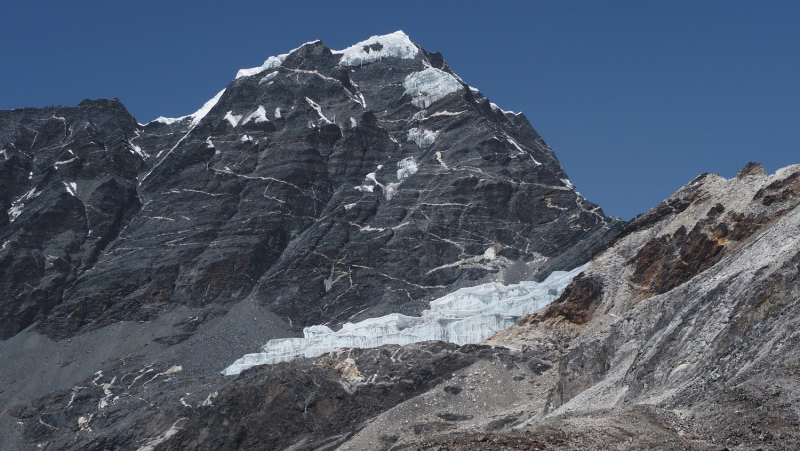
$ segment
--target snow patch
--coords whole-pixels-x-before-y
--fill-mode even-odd
[[[161,116],[157,118],[152,122],[157,122],[168,125],[172,125],[173,124],[181,121],[188,118],[190,116],[185,116],[177,118],[169,118],[162,116]]]
[[[416,161],[414,157],[408,157],[397,163],[398,168],[397,175],[398,180],[401,181],[416,173],[418,169]]]
[[[539,162],[535,159],[535,158],[523,150],[519,144],[512,138],[510,136],[506,136],[508,142],[514,146],[520,153],[523,153],[528,154],[535,165],[540,166],[543,164]]]
[[[228,111],[223,119],[228,120],[228,121],[233,127],[237,126],[241,120],[243,116],[241,115],[236,115],[232,114],[232,111]]]
[[[63,182],[63,183],[66,188],[68,193],[73,196],[77,196],[77,185],[75,182],[71,182],[67,183],[68,182]]]
[[[324,115],[320,106],[312,100],[306,96],[306,100],[312,108],[314,108],[320,116],[321,120],[328,124],[329,124],[333,123]]]
[[[143,160],[149,158],[149,154],[145,152],[138,146],[134,144],[130,141],[128,141],[129,147],[130,145],[129,150],[133,153],[140,156]]]
[[[443,340],[461,345],[480,342],[511,326],[522,316],[535,312],[555,300],[574,277],[584,270],[589,265],[584,265],[568,272],[555,271],[542,283],[527,281],[508,286],[497,283],[487,283],[475,287],[463,288],[431,302],[430,309],[423,311],[420,317],[412,317],[396,313],[355,323],[346,323],[341,330],[335,332],[326,326],[315,326],[304,328],[304,338],[273,339],[262,347],[262,352],[243,356],[223,371],[224,375],[235,375],[248,368],[259,365],[288,361],[300,356],[313,357],[342,348],[371,348],[389,344],[405,345],[430,340]]]
[[[244,69],[240,69],[237,73],[235,79],[256,75],[265,71],[279,67],[283,62],[289,54],[288,53],[275,56],[270,56],[261,66],[257,67]],[[261,81],[263,84],[264,80]]]
[[[58,170],[58,166],[67,164],[78,159],[78,157],[73,157],[73,158],[66,160],[58,161],[54,163],[54,167]]]
[[[275,110],[274,114],[274,118],[276,119],[280,119],[282,117],[281,115],[281,111],[279,107],[278,106]]]
[[[271,80],[277,76],[279,72],[275,71],[273,72],[272,72],[263,77],[259,82],[259,84],[262,84]]]
[[[375,172],[365,175],[365,182],[374,182],[374,186],[366,183],[355,187],[356,190],[362,192],[370,192],[370,193],[374,192],[375,186],[380,186],[385,192],[386,188],[384,185],[377,181]]]
[[[420,148],[425,149],[431,147],[434,143],[439,133],[440,132],[436,132],[419,128],[411,128],[408,133],[408,140],[416,143]]]
[[[191,118],[190,128],[194,128],[210,111],[218,102],[226,90],[223,89],[208,101],[198,110],[192,114],[176,118],[167,118],[162,116],[151,122],[158,122],[169,125]]]
[[[413,73],[408,75],[404,82],[405,94],[412,96],[412,104],[420,108],[427,108],[432,104],[450,94],[463,89],[463,87],[453,75],[435,68],[431,67],[422,71]]]
[[[350,120],[351,128],[356,128],[358,124],[357,123],[356,119],[352,117],[350,117]]]
[[[356,203],[349,203],[351,204],[347,204],[344,206],[345,210],[350,210],[356,206]]]
[[[450,169],[449,168],[442,158],[442,154],[439,150],[435,153],[435,157],[439,164],[446,169]]]
[[[376,173],[374,172],[372,173],[367,174],[365,178],[374,182],[375,182],[376,185],[380,185],[376,178]]]
[[[15,205],[23,201],[37,197],[43,192],[41,191],[35,191],[36,187],[30,189],[27,193],[12,203],[12,205]]]
[[[387,57],[393,57],[403,59],[414,59],[420,51],[417,47],[404,32],[398,31],[390,34],[379,36],[373,36],[366,40],[340,51],[333,51],[334,54],[341,54],[342,56],[339,64],[342,66],[360,66],[378,61]]]
[[[247,136],[246,134],[242,136],[239,141],[241,142],[245,142],[250,141],[252,142],[252,138],[248,135]]]
[[[245,125],[252,120],[255,123],[267,122],[269,121],[266,115],[266,111],[264,107],[260,105],[257,110],[246,117],[241,123],[241,125]]]
[[[431,118],[439,116],[458,116],[467,113],[467,111],[452,112],[450,111],[445,110],[437,112],[430,116]]]
[[[397,164],[398,170],[397,172],[398,182],[383,184],[378,181],[375,172],[370,173],[365,176],[365,182],[361,185],[354,188],[361,192],[373,192],[376,186],[381,188],[387,201],[391,200],[397,192],[402,181],[417,172],[418,168],[414,157],[409,157],[402,160]],[[378,171],[384,166],[379,164]],[[371,182],[374,184],[367,184]]]
[[[401,183],[397,182],[395,183],[388,183],[387,185],[383,186],[384,192],[385,197],[387,201],[391,200],[397,192],[400,184]]]
[[[320,41],[316,40],[304,44],[299,47],[292,50],[287,53],[276,56],[270,56],[261,66],[247,69],[241,69],[237,72],[236,79],[254,75],[261,73],[267,70],[274,69],[280,66],[288,56],[306,45],[313,44]]]
[[[20,203],[16,205],[7,210],[7,213],[11,222],[13,222],[22,212],[25,205],[24,203]]]
[[[518,115],[522,113],[513,112],[513,111],[502,110],[498,105],[494,103],[490,103],[491,108],[496,111],[500,111],[505,114]]]

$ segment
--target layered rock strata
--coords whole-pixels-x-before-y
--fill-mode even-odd
[[[584,200],[567,178],[556,157],[522,115],[502,111],[452,73],[440,54],[426,52],[400,32],[377,37],[335,53],[318,40],[239,73],[234,81],[193,115],[138,124],[118,101],[87,101],[79,107],[13,110],[0,114],[3,184],[0,213],[0,284],[7,295],[1,310],[0,337],[8,338],[31,325],[56,340],[125,320],[149,321],[171,306],[226,306],[247,299],[264,305],[294,328],[323,323],[331,326],[388,313],[419,314],[431,300],[456,288],[489,281],[541,280],[553,270],[569,270],[587,261],[589,250],[616,234],[622,222],[605,217],[597,206]]]

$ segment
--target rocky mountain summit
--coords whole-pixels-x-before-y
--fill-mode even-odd
[[[139,125],[117,100],[87,101],[75,108],[59,107],[5,111],[0,115],[3,180],[0,283],[8,301],[3,304],[0,338],[8,339],[32,324],[47,337],[59,339],[120,321],[149,321],[167,306],[226,306],[245,299],[264,305],[294,327],[326,323],[333,325],[386,312],[420,313],[426,302],[457,287],[488,281],[542,280],[552,269],[569,270],[588,260],[588,250],[616,234],[622,223],[606,217],[575,190],[554,155],[522,115],[502,111],[452,73],[440,55],[425,52],[400,32],[369,40],[337,53],[316,40],[285,55],[270,58],[262,67],[240,71],[235,80],[194,115]]]
[[[1,445],[12,448],[35,442],[76,449],[135,448],[134,444],[102,445],[109,436],[121,441],[120,425],[136,420],[136,408],[119,409],[121,396],[137,396],[144,410],[177,402],[199,406],[188,398],[146,394],[164,380],[182,380],[183,391],[219,390],[219,372],[241,355],[255,351],[269,339],[298,336],[305,326],[321,325],[338,330],[343,324],[391,313],[419,316],[431,300],[461,288],[488,282],[542,281],[554,271],[569,271],[588,261],[591,250],[617,235],[624,224],[584,199],[571,183],[554,154],[521,113],[503,111],[452,72],[440,54],[428,52],[400,32],[372,38],[337,52],[316,41],[267,60],[261,67],[241,70],[230,84],[192,115],[139,124],[117,100],[88,100],[75,107],[30,108],[0,112],[0,334],[0,360],[16,363],[0,369],[0,421],[6,431],[25,429],[23,443],[16,432],[0,437]],[[60,390],[68,390],[69,425],[36,417],[45,434],[30,431],[28,420],[10,420],[7,414],[28,415],[15,407],[29,402],[49,408],[59,405]],[[93,398],[89,386],[115,394],[74,418],[79,400]],[[56,438],[69,431],[89,434],[65,442]],[[123,378],[128,388],[119,393]]]
[[[749,164],[733,179],[703,173],[650,211],[624,224],[583,199],[566,177],[554,155],[521,114],[502,111],[452,73],[440,55],[426,52],[400,32],[373,38],[338,52],[317,41],[238,73],[233,82],[193,115],[138,124],[117,101],[87,101],[78,106],[0,112],[4,209],[0,274],[3,293],[0,361],[14,363],[0,369],[0,449],[117,450],[416,450],[584,449],[800,450],[800,313],[800,164],[767,175],[759,164]],[[481,343],[461,345],[436,341],[335,351],[247,368],[235,376],[222,376],[223,368],[275,338],[277,353],[320,337],[321,347],[354,339],[347,330],[383,328],[401,336],[414,328],[449,331],[453,314],[432,317],[430,311],[467,310],[465,300],[486,299],[476,310],[495,313],[498,305],[515,305],[534,292],[551,303]],[[570,278],[553,286],[562,269]]]

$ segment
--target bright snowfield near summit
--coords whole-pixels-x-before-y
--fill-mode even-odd
[[[360,450],[449,449],[796,449],[800,447],[798,407],[798,278],[800,255],[800,165],[769,174],[752,162],[731,179],[703,173],[653,209],[625,223],[584,198],[524,114],[503,110],[452,71],[442,54],[426,51],[400,31],[370,38],[338,52],[315,40],[238,73],[194,114],[140,124],[117,99],[86,100],[78,105],[0,111],[0,197],[5,215],[0,214],[0,359],[15,364],[0,368],[0,449],[118,450],[321,449]]]

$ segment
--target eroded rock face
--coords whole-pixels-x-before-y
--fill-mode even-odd
[[[795,449],[800,442],[798,433],[800,392],[797,388],[796,362],[800,359],[797,334],[800,287],[800,203],[796,183],[800,174],[800,166],[789,166],[768,177],[758,165],[748,164],[734,180],[704,174],[648,213],[638,218],[590,262],[588,269],[545,312],[524,318],[517,326],[495,338],[495,343],[519,343],[557,327],[574,333],[561,361],[559,380],[552,389],[545,422],[569,417],[571,412],[609,421],[630,405],[640,405],[651,408],[682,437],[692,438],[691,447],[720,446],[773,449]]]
[[[0,263],[0,292],[4,293],[0,311],[0,339],[7,339],[33,323],[41,324],[64,299],[64,292],[84,273],[95,267],[99,258],[130,220],[140,211],[142,204],[137,192],[137,173],[147,167],[146,158],[131,142],[139,133],[137,123],[117,100],[84,101],[75,108],[61,107],[0,111]],[[62,333],[66,335],[76,332],[80,326],[76,317],[64,322]],[[102,305],[84,305],[83,309],[103,309]]]
[[[531,315],[488,341],[508,347],[466,346],[429,342],[399,347],[339,351],[319,357],[250,368],[234,379],[192,375],[177,366],[152,366],[133,355],[73,387],[10,409],[1,419],[10,430],[19,430],[18,449],[45,442],[60,449],[101,449],[134,447],[141,449],[338,449],[342,450],[429,449],[588,449],[598,442],[611,449],[796,449],[800,443],[798,432],[798,303],[800,292],[800,199],[791,193],[800,166],[792,166],[771,175],[748,175],[727,181],[715,175],[698,178],[641,219],[649,224],[632,223],[626,234],[594,257],[586,271],[545,311]],[[708,240],[718,247],[697,266],[680,266],[674,286],[653,284],[663,267],[677,264],[674,255],[693,256],[684,249]],[[762,199],[777,195],[785,200],[765,203]]]
[[[401,33],[378,38],[370,45],[335,53],[318,40],[238,76],[226,89],[193,115],[139,125],[117,101],[88,101],[78,107],[3,111],[0,134],[3,215],[0,219],[0,284],[7,295],[0,332],[4,339],[33,324],[50,337],[61,338],[123,320],[148,321],[170,306],[223,306],[246,299],[261,303],[296,327],[326,323],[331,325],[392,312],[419,314],[428,301],[459,287],[490,281],[541,280],[553,270],[569,270],[587,261],[589,250],[616,234],[622,224],[579,196],[551,151],[522,115],[502,111],[451,73],[441,56],[420,49]]]
[[[0,411],[14,406],[15,419],[0,414],[4,429],[24,432],[0,437],[0,446],[15,448],[47,442],[94,449],[155,446],[182,428],[189,412],[228,384],[217,373],[239,356],[256,350],[269,339],[297,336],[304,326],[324,324],[330,327],[390,313],[419,315],[431,300],[460,288],[488,282],[514,283],[544,279],[555,270],[571,270],[588,261],[591,249],[617,235],[623,224],[583,198],[568,179],[552,151],[521,114],[505,112],[453,74],[441,55],[423,50],[400,32],[335,52],[318,41],[239,73],[237,78],[193,115],[138,124],[117,100],[87,101],[78,106],[0,111],[0,359],[20,362],[0,369]],[[131,432],[133,425],[148,431],[146,436]],[[143,378],[162,374],[139,389]]]

